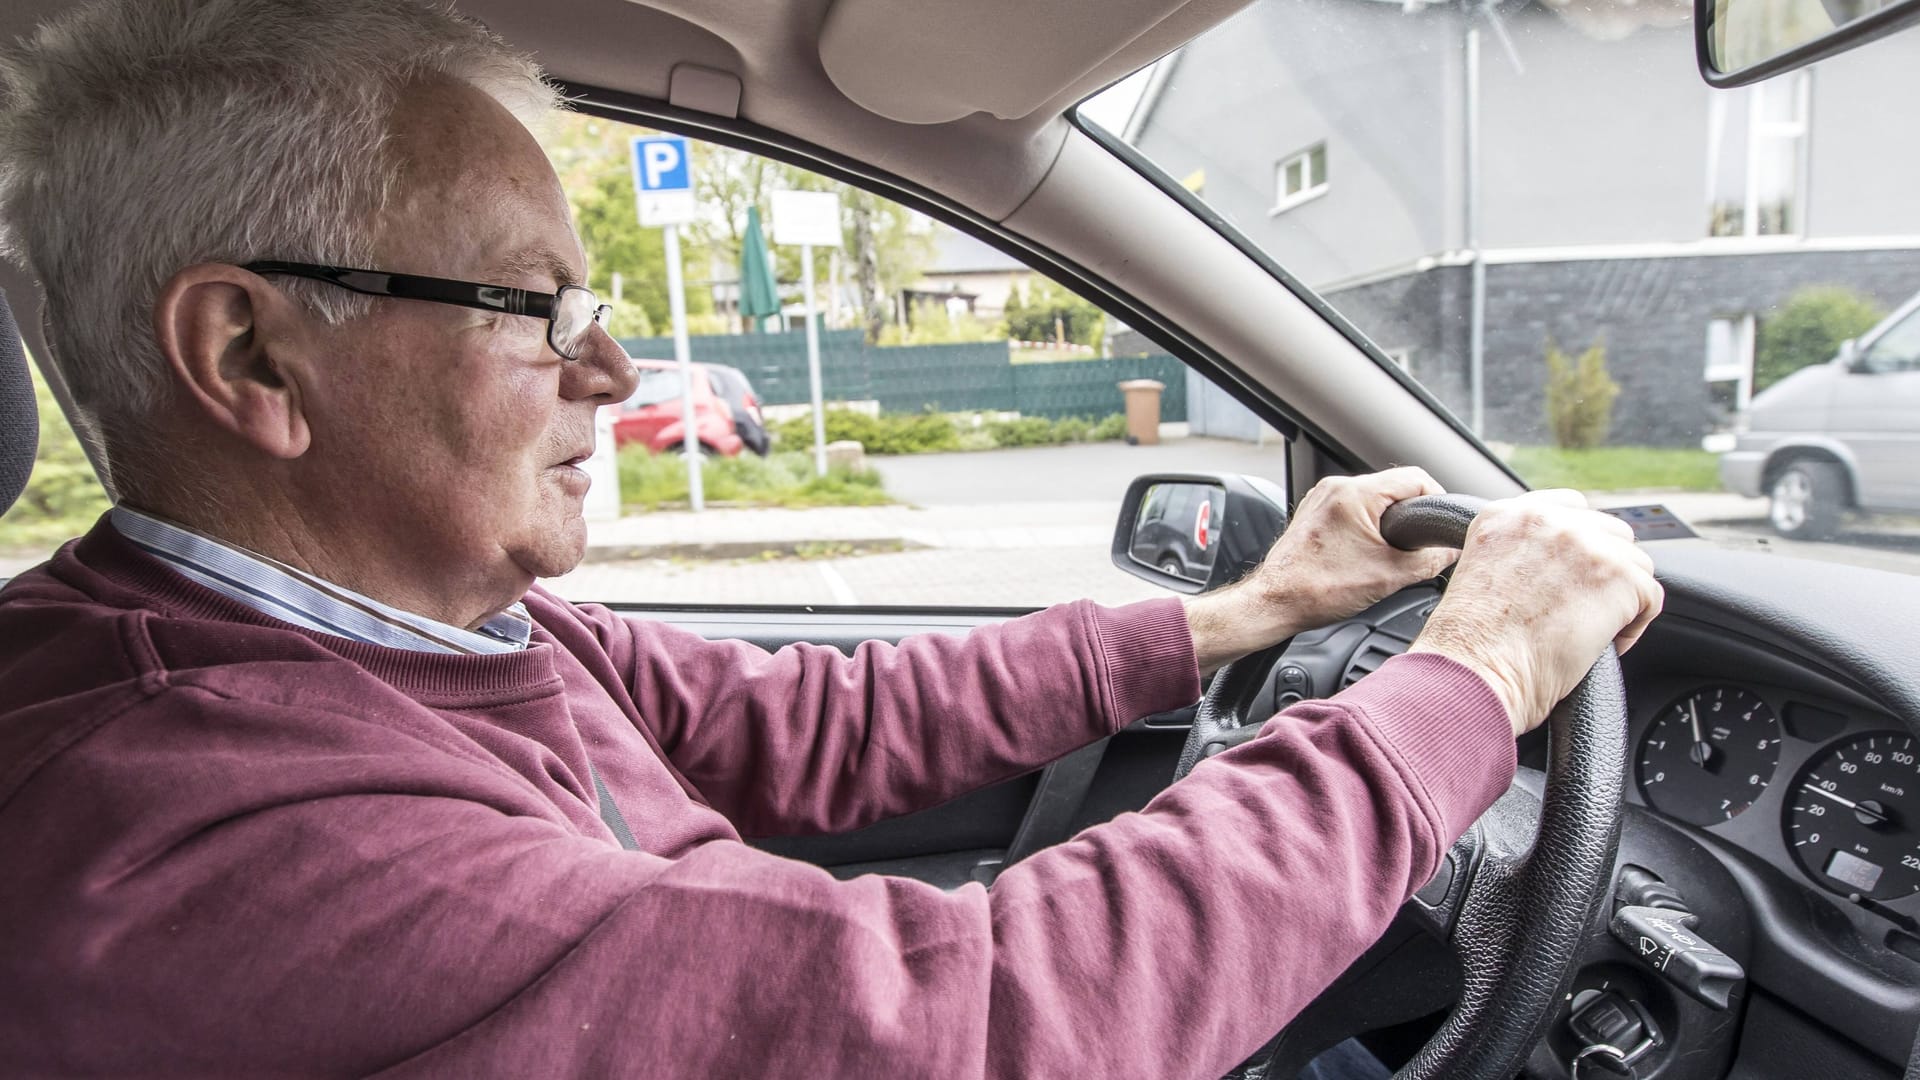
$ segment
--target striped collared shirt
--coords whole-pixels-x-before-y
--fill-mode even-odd
[[[469,630],[403,611],[277,561],[123,505],[111,510],[111,523],[127,540],[193,581],[268,616],[307,629],[370,644],[415,651],[470,654],[501,653],[526,649],[533,626],[524,604],[517,603],[489,619],[477,630]]]

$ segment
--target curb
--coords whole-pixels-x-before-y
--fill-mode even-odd
[[[865,536],[854,538],[821,538],[613,544],[589,545],[581,560],[582,564],[654,559],[696,559],[717,560],[804,556],[818,554],[827,549],[845,548],[847,554],[866,554],[928,549],[931,545],[901,536]]]

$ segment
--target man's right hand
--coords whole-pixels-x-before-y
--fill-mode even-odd
[[[1609,643],[1625,654],[1661,609],[1664,591],[1654,578],[1652,559],[1635,544],[1631,528],[1615,517],[1586,509],[1585,499],[1577,492],[1551,489],[1491,503],[1474,519],[1448,589],[1411,650],[1446,655],[1479,673],[1506,705],[1516,736],[1541,724],[1555,704],[1572,691]]]

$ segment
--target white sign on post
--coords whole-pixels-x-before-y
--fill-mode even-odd
[[[684,450],[688,473],[690,508],[697,513],[704,509],[702,461],[687,331],[678,226],[696,220],[697,206],[694,198],[690,154],[687,139],[679,136],[639,137],[632,139],[632,162],[638,217],[642,227],[662,226],[674,349],[682,384],[681,411]]]
[[[697,210],[693,190],[690,153],[687,139],[679,136],[643,136],[632,139],[633,176],[640,224],[649,227],[669,226],[689,223],[695,220]]]
[[[774,239],[777,244],[801,246],[802,254],[804,306],[811,395],[814,417],[816,474],[824,477],[827,473],[823,395],[814,293],[813,246],[838,248],[841,241],[839,198],[835,192],[776,191],[771,193]]]
[[[804,245],[829,248],[839,248],[842,236],[838,193],[806,191],[773,191],[771,195],[773,242],[783,245]]]

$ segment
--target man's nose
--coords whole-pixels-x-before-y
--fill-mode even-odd
[[[603,405],[624,401],[631,396],[637,384],[637,372],[631,359],[603,327],[596,325],[588,329],[588,338],[577,361],[567,366],[567,376],[561,386],[562,395],[571,401],[597,397]]]

